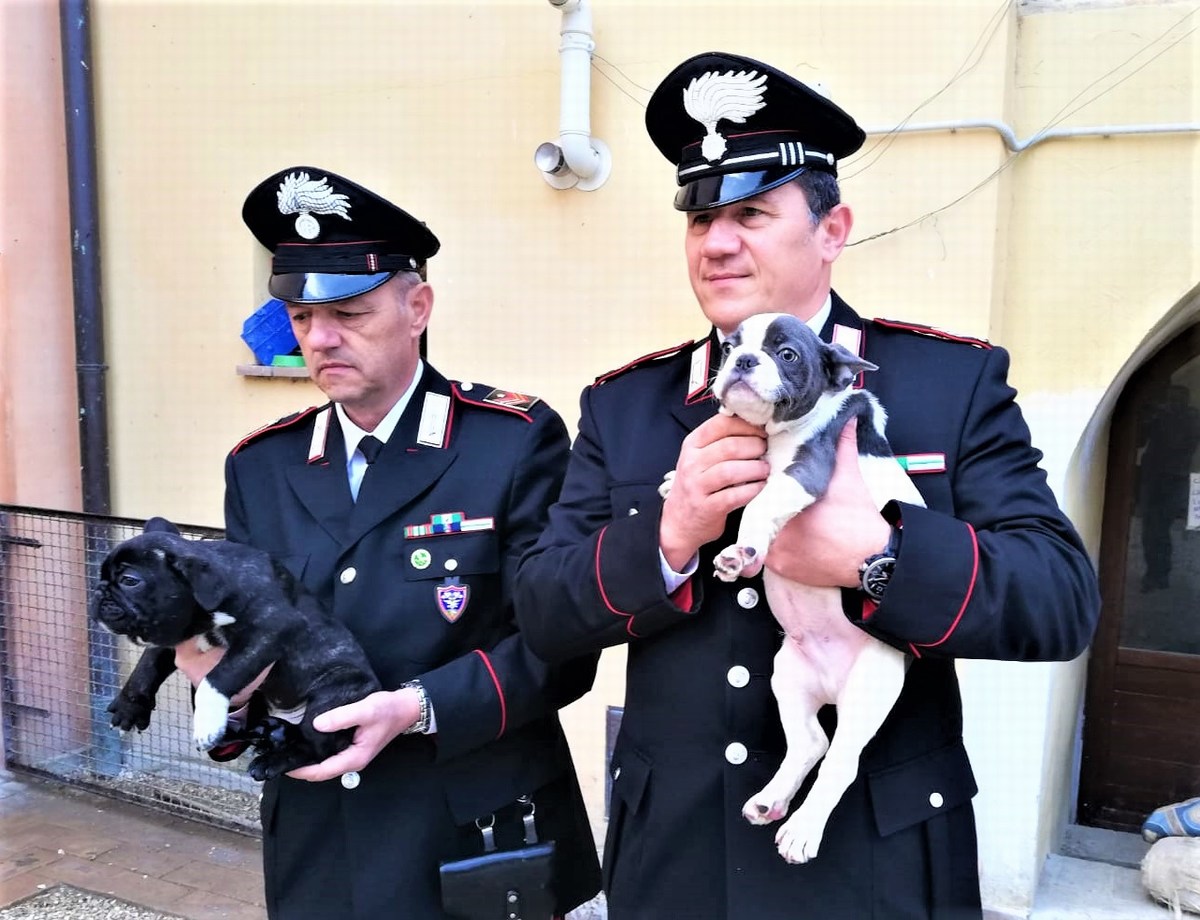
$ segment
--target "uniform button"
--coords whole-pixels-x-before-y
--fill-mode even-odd
[[[473,384],[470,382],[462,382],[459,388],[463,391],[471,391],[473,388]]]
[[[444,566],[447,571],[453,571],[457,569],[458,563],[456,559],[451,558],[444,561]]]
[[[341,572],[339,577],[342,584],[348,585],[354,581],[357,575],[357,572],[355,568],[351,566],[346,568]]]
[[[350,771],[341,775],[341,783],[344,788],[348,790],[352,790],[358,787],[360,783],[360,774],[354,771]]]
[[[753,588],[747,587],[739,591],[737,595],[737,601],[740,606],[746,609],[754,608],[759,603],[759,594],[757,590]]]
[[[944,803],[943,795],[937,792],[932,792],[929,797],[929,804],[934,808],[941,808]]]
[[[628,508],[627,515],[632,516],[639,514],[639,510],[635,507]]]
[[[748,669],[743,666],[738,665],[733,667],[728,671],[727,676],[728,683],[735,688],[742,688],[748,685],[750,677]]]
[[[746,746],[739,742],[735,742],[728,745],[725,751],[725,758],[730,764],[739,765],[746,761],[748,754]]]
[[[619,766],[613,771],[612,778],[614,782],[618,780],[621,774],[621,769]]]

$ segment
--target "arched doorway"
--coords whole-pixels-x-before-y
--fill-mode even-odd
[[[1112,420],[1100,556],[1102,613],[1089,664],[1078,819],[1081,824],[1134,831],[1157,806],[1200,795],[1200,411],[1200,323],[1185,330],[1150,359],[1131,378],[1116,405]]]

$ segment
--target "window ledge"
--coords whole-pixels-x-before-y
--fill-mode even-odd
[[[249,364],[236,365],[237,375],[249,377],[265,377],[303,379],[309,379],[308,367],[304,366],[280,366]]]

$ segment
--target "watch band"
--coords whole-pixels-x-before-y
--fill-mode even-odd
[[[428,733],[430,726],[430,714],[431,708],[427,693],[419,680],[402,683],[401,688],[408,688],[416,690],[418,696],[419,712],[417,720],[401,734],[423,734]]]

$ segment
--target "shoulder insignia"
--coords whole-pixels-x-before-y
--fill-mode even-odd
[[[273,432],[287,429],[296,425],[324,407],[313,406],[284,417],[261,427],[247,435],[231,449],[231,454],[237,454],[241,449]]]
[[[931,326],[901,321],[876,318],[872,322],[883,327],[953,342],[965,344],[982,349],[992,349],[991,343],[984,339],[956,334]]]
[[[638,367],[656,360],[674,356],[693,345],[696,340],[689,340],[676,346],[646,354],[630,362],[623,366],[598,376],[592,385],[597,386]]]
[[[456,400],[472,405],[499,410],[515,415],[531,422],[529,415],[534,406],[541,402],[540,398],[498,388],[494,388],[468,382],[452,383],[452,391]]]

